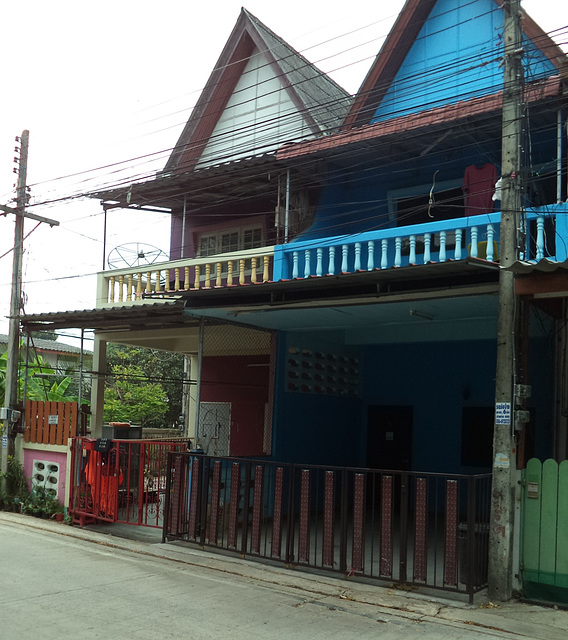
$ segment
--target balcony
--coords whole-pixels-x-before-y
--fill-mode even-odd
[[[263,247],[254,249],[210,256],[201,258],[183,259],[128,268],[105,271],[98,274],[97,291],[97,308],[143,303],[145,296],[160,297],[166,298],[192,290],[228,287],[266,282],[272,280],[272,265],[275,247]]]
[[[97,308],[141,304],[146,296],[167,298],[191,291],[258,284],[283,280],[296,280],[342,274],[462,260],[471,257],[495,263],[499,262],[499,234],[500,212],[490,214],[366,232],[358,234],[331,237],[192,259],[185,259],[131,268],[101,272],[98,276]],[[545,258],[561,262],[568,259],[568,203],[561,203],[526,211],[526,240],[523,244],[520,259],[535,262]]]

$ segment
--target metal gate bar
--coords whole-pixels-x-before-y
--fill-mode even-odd
[[[472,544],[474,532],[485,531],[489,520],[490,474],[468,476],[285,464],[266,461],[213,457],[181,453],[169,455],[167,501],[163,540],[183,540],[252,556],[315,568],[469,594],[471,601],[474,593],[486,586],[486,578],[472,577],[471,572],[487,565],[486,544]]]

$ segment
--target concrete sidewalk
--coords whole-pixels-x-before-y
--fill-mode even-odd
[[[367,604],[376,607],[378,614],[395,612],[413,620],[444,621],[472,626],[492,632],[498,637],[512,637],[548,640],[565,640],[568,636],[568,611],[513,601],[502,604],[489,603],[483,593],[479,594],[473,604],[435,594],[359,582],[327,575],[315,575],[285,568],[281,565],[266,564],[202,550],[182,543],[161,544],[161,530],[125,525],[99,525],[82,528],[19,514],[0,512],[0,520],[73,539],[77,539],[150,557],[156,557],[191,566],[199,566],[230,575],[245,577],[267,586],[276,585],[298,590],[316,596]]]

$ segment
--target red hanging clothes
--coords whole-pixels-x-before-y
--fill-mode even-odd
[[[493,212],[494,208],[493,196],[497,179],[497,168],[492,163],[487,163],[482,165],[471,165],[466,168],[464,176],[463,186],[465,210],[465,216],[470,216],[483,214]]]

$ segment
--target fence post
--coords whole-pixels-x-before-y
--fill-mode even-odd
[[[288,564],[292,563],[294,559],[294,540],[295,518],[295,479],[296,467],[292,464],[289,468],[288,493],[288,525],[286,545],[286,553],[285,562]]]
[[[203,465],[201,472],[201,480],[200,489],[198,495],[199,497],[198,512],[200,512],[199,523],[199,544],[204,547],[208,524],[207,519],[207,512],[209,492],[209,476],[211,459],[209,456],[201,455],[201,458]]]
[[[468,499],[467,500],[467,527],[466,550],[466,563],[467,569],[466,590],[469,596],[469,604],[473,604],[474,582],[474,574],[475,568],[474,564],[475,546],[475,490],[474,479],[471,475],[467,480]],[[459,579],[464,579],[461,575]]]
[[[243,556],[246,554],[248,537],[248,525],[250,505],[250,490],[251,462],[247,460],[245,463],[245,478],[243,496],[243,519],[242,528],[241,549],[241,553]]]
[[[164,518],[162,530],[162,544],[166,543],[167,539],[167,533],[170,527],[170,511],[171,489],[171,479],[172,471],[176,471],[172,467],[172,463],[173,455],[171,450],[167,454],[167,468],[165,492],[164,511]]]
[[[408,525],[408,485],[409,479],[407,471],[402,471],[400,478],[401,485],[400,486],[401,497],[400,502],[400,546],[399,569],[399,579],[401,583],[406,583],[407,579]]]
[[[348,503],[348,484],[347,469],[343,469],[341,477],[340,510],[341,525],[340,526],[340,571],[344,573],[347,571],[347,547],[348,525],[347,519]]]

